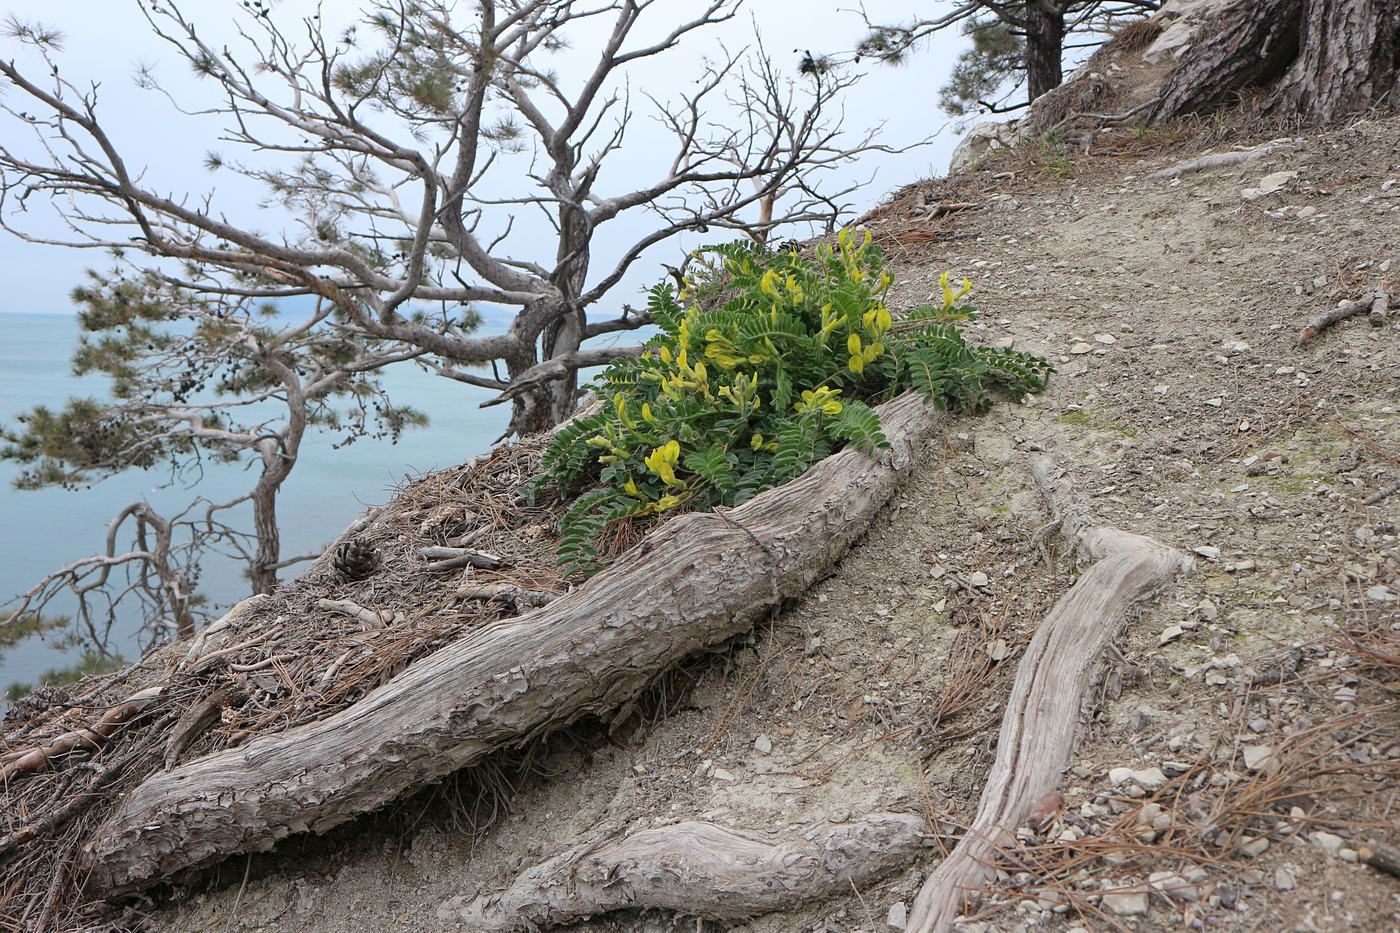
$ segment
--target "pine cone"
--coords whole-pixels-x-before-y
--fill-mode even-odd
[[[372,543],[362,538],[356,537],[342,544],[337,548],[333,562],[335,568],[343,577],[353,581],[363,580],[374,574],[382,564],[382,552]]]

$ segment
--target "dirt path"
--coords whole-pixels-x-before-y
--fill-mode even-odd
[[[1350,319],[1301,348],[1296,335],[1307,317],[1384,279],[1400,280],[1400,119],[1309,138],[1248,167],[1195,173],[1173,184],[1144,177],[1184,154],[1048,159],[1042,168],[979,183],[996,196],[937,225],[909,216],[915,191],[873,224],[896,258],[896,307],[926,300],[940,270],[974,278],[982,314],[973,336],[1051,355],[1060,369],[1046,395],[954,423],[865,541],[830,578],[725,657],[678,676],[646,724],[634,723],[605,744],[560,738],[538,756],[509,810],[481,834],[465,833],[448,797],[471,794],[465,783],[407,804],[396,819],[271,857],[223,866],[221,888],[168,902],[155,918],[163,929],[343,931],[443,928],[437,910],[452,897],[502,889],[518,871],[592,836],[701,817],[754,831],[788,831],[875,810],[922,811],[949,835],[974,812],[1013,667],[1036,623],[1073,578],[1066,559],[1050,562],[1032,535],[1047,521],[1028,464],[1045,452],[1069,468],[1101,519],[1197,553],[1197,567],[1133,619],[1090,710],[1059,814],[1026,840],[1039,871],[1003,874],[980,918],[961,929],[1175,929],[1186,926],[1370,931],[1400,927],[1400,883],[1352,861],[1364,840],[1394,838],[1400,821],[1400,722],[1394,694],[1335,643],[1339,627],[1395,633],[1400,620],[1399,494],[1367,508],[1362,499],[1400,478],[1400,327]],[[876,887],[729,928],[757,933],[885,930],[938,856]],[[694,920],[618,915],[575,927],[592,931],[697,930]],[[1240,191],[1276,171],[1297,172],[1278,192],[1250,201]],[[1304,780],[1320,766],[1339,770],[1322,782]]]

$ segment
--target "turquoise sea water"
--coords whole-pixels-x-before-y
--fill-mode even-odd
[[[328,436],[308,436],[296,468],[277,501],[285,557],[319,550],[368,506],[383,503],[403,477],[455,465],[488,448],[504,429],[509,407],[478,408],[488,394],[405,365],[387,371],[383,378],[392,398],[428,414],[428,428],[406,432],[397,444],[364,440],[335,451]],[[158,509],[189,501],[195,493],[162,471],[134,472],[109,479],[85,490],[16,491],[10,484],[17,471],[13,464],[0,461],[0,604],[31,586],[48,571],[100,550],[108,520],[125,504],[147,497]],[[73,378],[69,363],[79,332],[75,319],[65,314],[0,314],[0,423],[12,423],[17,414],[39,403],[58,408],[73,396],[101,396],[105,386],[101,378]],[[0,695],[14,681],[33,682],[42,671],[73,662],[50,643],[33,637],[0,655]],[[206,562],[200,590],[215,603],[227,605],[247,594],[239,564],[211,556]],[[211,499],[227,499],[246,490],[254,480],[237,465],[209,465],[196,493]],[[137,651],[133,638],[118,641],[129,661]],[[283,573],[294,577],[296,566]]]

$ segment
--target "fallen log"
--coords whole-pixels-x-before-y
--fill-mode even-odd
[[[1037,631],[1019,665],[1002,722],[995,758],[973,824],[948,857],[930,874],[914,902],[906,930],[915,933],[949,930],[964,901],[993,870],[998,850],[1014,842],[1016,829],[1028,818],[1040,800],[1055,789],[1068,762],[1083,701],[1102,652],[1122,627],[1129,607],[1168,581],[1179,569],[1190,565],[1181,553],[1144,536],[1093,524],[1086,507],[1074,497],[1067,480],[1054,478],[1048,459],[1035,463],[1035,480],[1051,502],[1061,534],[1091,565],[1054,607]]]
[[[928,843],[928,823],[910,814],[876,813],[847,823],[825,824],[784,840],[730,830],[705,822],[687,822],[638,832],[621,839],[577,846],[522,873],[508,890],[498,895],[461,896],[448,901],[437,913],[442,923],[482,933],[513,933],[575,923],[597,914],[624,909],[663,909],[712,920],[737,921],[793,906],[797,903],[843,895],[876,882],[916,860]]]
[[[237,853],[266,850],[291,833],[325,831],[444,775],[590,715],[601,717],[640,695],[655,678],[680,659],[733,638],[782,601],[807,591],[867,528],[940,416],[917,396],[909,393],[879,408],[889,448],[876,460],[850,449],[831,456],[797,479],[732,510],[675,517],[589,583],[537,610],[484,628],[417,662],[357,703],[326,718],[245,743],[149,777],[121,802],[84,848],[84,865],[93,893],[110,894],[141,887],[176,871],[205,865]]]

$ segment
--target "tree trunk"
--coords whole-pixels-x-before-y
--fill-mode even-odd
[[[1033,101],[1045,93],[1059,86],[1063,82],[1062,57],[1065,29],[1064,14],[1058,8],[1041,0],[1032,0],[1026,4],[1025,34],[1026,64],[1029,101]]]
[[[1327,122],[1378,106],[1396,106],[1400,93],[1400,0],[1259,0],[1229,5],[1200,29],[1200,39],[1188,49],[1165,83],[1151,120],[1159,123],[1182,115],[1206,113],[1234,103],[1245,89],[1276,85],[1265,109],[1299,115],[1313,123]]]
[[[255,557],[250,567],[251,588],[254,595],[271,593],[278,583],[277,566],[280,560],[280,536],[276,512],[276,497],[280,483],[273,485],[266,482],[268,474],[265,472],[252,493],[254,528],[257,544]]]
[[[356,704],[323,720],[259,738],[147,778],[127,796],[85,849],[85,862],[93,887],[107,892],[140,887],[168,874],[238,853],[265,850],[290,833],[325,831],[449,773],[587,716],[611,717],[675,662],[736,636],[785,599],[804,593],[864,533],[939,420],[937,413],[912,392],[879,408],[890,447],[876,460],[850,449],[831,456],[794,481],[726,512],[682,515],[667,523],[607,571],[539,610],[489,626],[424,658]]]
[[[1278,89],[1278,106],[1288,111],[1302,113],[1314,122],[1328,122],[1368,110],[1377,105],[1400,106],[1400,0],[1310,0],[1302,23],[1300,52]]]

